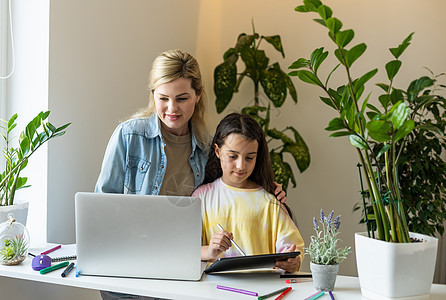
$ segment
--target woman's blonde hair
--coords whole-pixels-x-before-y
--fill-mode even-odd
[[[148,87],[150,92],[148,106],[135,114],[130,118],[138,118],[150,116],[156,112],[154,96],[154,90],[161,85],[172,81],[179,78],[191,79],[191,86],[195,91],[197,96],[202,96],[196,106],[193,114],[191,120],[196,138],[206,147],[209,145],[210,137],[206,118],[205,118],[207,106],[207,97],[203,87],[201,74],[197,60],[193,56],[186,52],[179,50],[169,50],[164,52],[154,60],[150,74]]]

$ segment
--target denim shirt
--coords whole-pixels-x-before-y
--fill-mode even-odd
[[[143,194],[158,195],[165,175],[167,158],[164,150],[165,144],[162,138],[160,127],[160,122],[157,114],[145,118],[132,119],[118,125],[111,137],[105,153],[100,174],[95,187],[95,192],[106,193]],[[192,152],[189,158],[189,162],[193,172],[195,181],[195,189],[204,181],[205,166],[208,156],[204,146],[198,141],[193,133],[193,126],[191,129]]]

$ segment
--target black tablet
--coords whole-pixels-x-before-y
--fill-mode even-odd
[[[272,254],[256,255],[243,256],[231,257],[220,258],[207,268],[203,272],[208,273],[224,271],[241,270],[247,269],[266,268],[273,268],[276,261],[281,261],[286,260],[289,258],[293,258],[301,254],[298,250],[297,252],[276,253]]]

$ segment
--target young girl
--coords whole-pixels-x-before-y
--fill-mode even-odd
[[[293,272],[299,269],[303,254],[304,243],[298,230],[284,206],[273,196],[275,188],[272,169],[268,149],[263,131],[257,122],[249,116],[236,113],[232,113],[225,117],[218,125],[212,144],[205,170],[204,184],[195,191],[192,195],[202,199],[202,245],[201,256],[202,260],[214,260],[220,256],[228,257],[241,255],[237,249],[231,246],[230,238],[234,240],[247,255],[300,251],[301,256],[285,261],[276,263],[277,267],[289,272]],[[225,230],[219,230],[219,223]]]

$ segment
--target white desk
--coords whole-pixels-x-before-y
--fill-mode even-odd
[[[31,269],[31,258],[27,258],[22,264],[15,266],[8,266],[0,265],[0,276],[75,287],[99,290],[106,290],[134,294],[172,299],[257,299],[254,297],[216,289],[216,284],[258,292],[261,295],[274,291],[286,286],[290,286],[294,289],[283,299],[302,299],[316,292],[311,281],[307,278],[304,282],[287,285],[284,279],[277,274],[235,274],[213,275],[204,275],[201,281],[196,282],[186,281],[157,280],[122,278],[82,276],[76,278],[74,270],[65,279],[60,276],[62,269],[43,275]],[[343,300],[366,299],[361,297],[358,278],[342,276],[338,276],[334,292],[335,298]],[[446,285],[432,285],[430,300],[446,299]],[[319,299],[329,299],[328,294]]]

